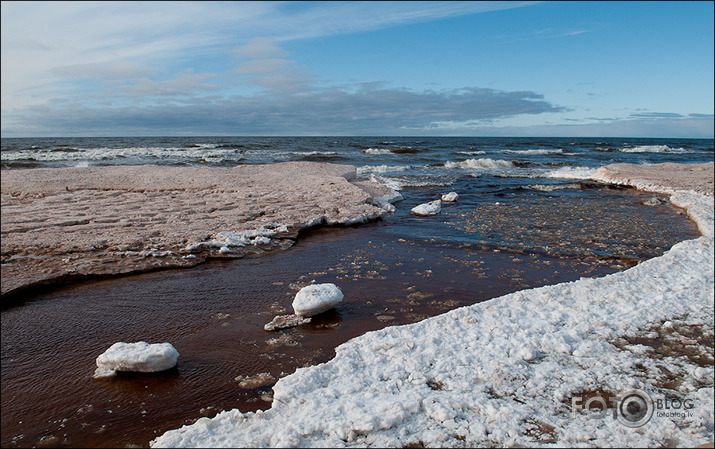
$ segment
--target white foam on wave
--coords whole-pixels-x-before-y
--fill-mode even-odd
[[[571,179],[588,180],[592,178],[597,169],[592,167],[577,167],[565,166],[558,169],[533,175],[536,177],[564,179]]]
[[[473,150],[471,151],[461,151],[457,152],[457,154],[461,154],[469,156],[476,155],[483,155],[487,153],[485,151],[477,150]]]
[[[412,166],[396,165],[397,166],[389,165],[366,165],[356,168],[356,173],[358,177],[368,177],[372,173],[385,173],[402,172],[413,168]]]
[[[682,148],[671,148],[666,145],[644,145],[627,148],[623,148],[618,151],[629,153],[644,153],[648,152],[653,153],[690,153],[695,151]]]
[[[507,149],[502,151],[504,153],[514,154],[533,155],[559,154],[564,154],[564,149],[540,149],[518,150],[511,150]]]
[[[154,158],[158,159],[173,158],[204,160],[208,162],[214,162],[228,159],[235,160],[240,160],[240,153],[235,149],[222,149],[206,145],[192,148],[170,147],[142,147],[74,149],[70,151],[31,151],[4,152],[0,154],[1,161],[12,161],[31,160],[41,162],[82,161],[105,161],[115,159],[144,158]]]
[[[514,168],[515,166],[511,161],[487,158],[479,158],[477,159],[468,159],[463,161],[455,162],[451,161],[445,162],[444,167],[452,169],[497,169]]]
[[[387,149],[375,148],[370,148],[362,150],[362,153],[366,154],[375,155],[379,155],[392,154],[391,150]]]

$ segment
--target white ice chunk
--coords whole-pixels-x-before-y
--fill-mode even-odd
[[[459,195],[455,192],[451,192],[447,194],[443,194],[441,198],[441,201],[446,202],[455,202],[457,199]]]
[[[118,371],[145,372],[157,372],[166,370],[174,367],[177,363],[179,355],[178,351],[169,343],[150,344],[143,341],[133,343],[118,342],[114,344],[96,359],[97,368],[94,377],[109,377],[113,375]]]
[[[341,302],[344,296],[340,289],[335,284],[329,283],[321,284],[310,285],[303,288],[297,293],[292,304],[296,315],[304,317],[312,316],[328,310],[332,308],[337,304]]]
[[[287,328],[294,327],[311,322],[311,318],[307,317],[298,316],[298,315],[289,314],[287,315],[279,315],[274,317],[272,321],[264,325],[264,329],[267,331],[272,331]]]
[[[441,210],[441,200],[437,200],[430,202],[421,204],[415,207],[411,210],[413,214],[423,216],[434,215],[438,214]]]

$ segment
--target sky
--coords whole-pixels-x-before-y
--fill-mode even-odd
[[[410,2],[406,1],[352,2],[323,1],[279,2],[25,2],[9,1],[1,5],[1,137],[78,136],[205,136],[213,135],[296,136],[474,136],[671,137],[714,138],[714,2]]]

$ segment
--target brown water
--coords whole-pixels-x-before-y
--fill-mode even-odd
[[[693,226],[668,206],[642,206],[643,197],[636,193],[604,191],[591,194],[605,205],[617,196],[642,218],[630,226],[614,226],[588,257],[568,251],[544,250],[545,234],[533,235],[521,231],[534,228],[525,213],[543,220],[548,231],[546,206],[520,209],[523,227],[513,231],[525,245],[473,243],[435,239],[427,241],[400,234],[389,220],[359,227],[318,230],[304,236],[293,249],[260,258],[210,263],[187,270],[172,271],[73,285],[30,298],[19,306],[2,311],[2,447],[111,447],[146,446],[156,436],[219,410],[237,408],[244,412],[270,408],[271,383],[253,388],[242,388],[236,377],[268,373],[278,379],[300,367],[325,362],[334,356],[334,347],[351,338],[385,326],[415,322],[463,305],[473,304],[517,290],[618,271],[645,258],[657,256],[675,242],[698,236]],[[167,372],[156,374],[121,374],[109,380],[92,379],[96,357],[117,341],[171,342],[180,354],[178,367]],[[335,282],[346,297],[336,309],[315,317],[311,324],[275,332],[265,332],[262,327],[276,315],[292,312],[291,301],[299,288],[311,282]],[[596,211],[591,207],[572,207],[571,219],[559,218],[559,239],[572,237],[585,246],[578,218],[616,223],[624,217],[611,206]],[[485,231],[471,226],[470,211],[443,211],[443,216],[430,218],[439,229],[458,228],[465,234]],[[636,242],[628,242],[619,229],[635,230]],[[619,255],[618,248],[638,248]]]

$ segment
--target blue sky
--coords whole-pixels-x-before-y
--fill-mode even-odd
[[[2,136],[317,135],[358,135],[714,137],[714,2],[127,2],[11,2],[2,2]]]

